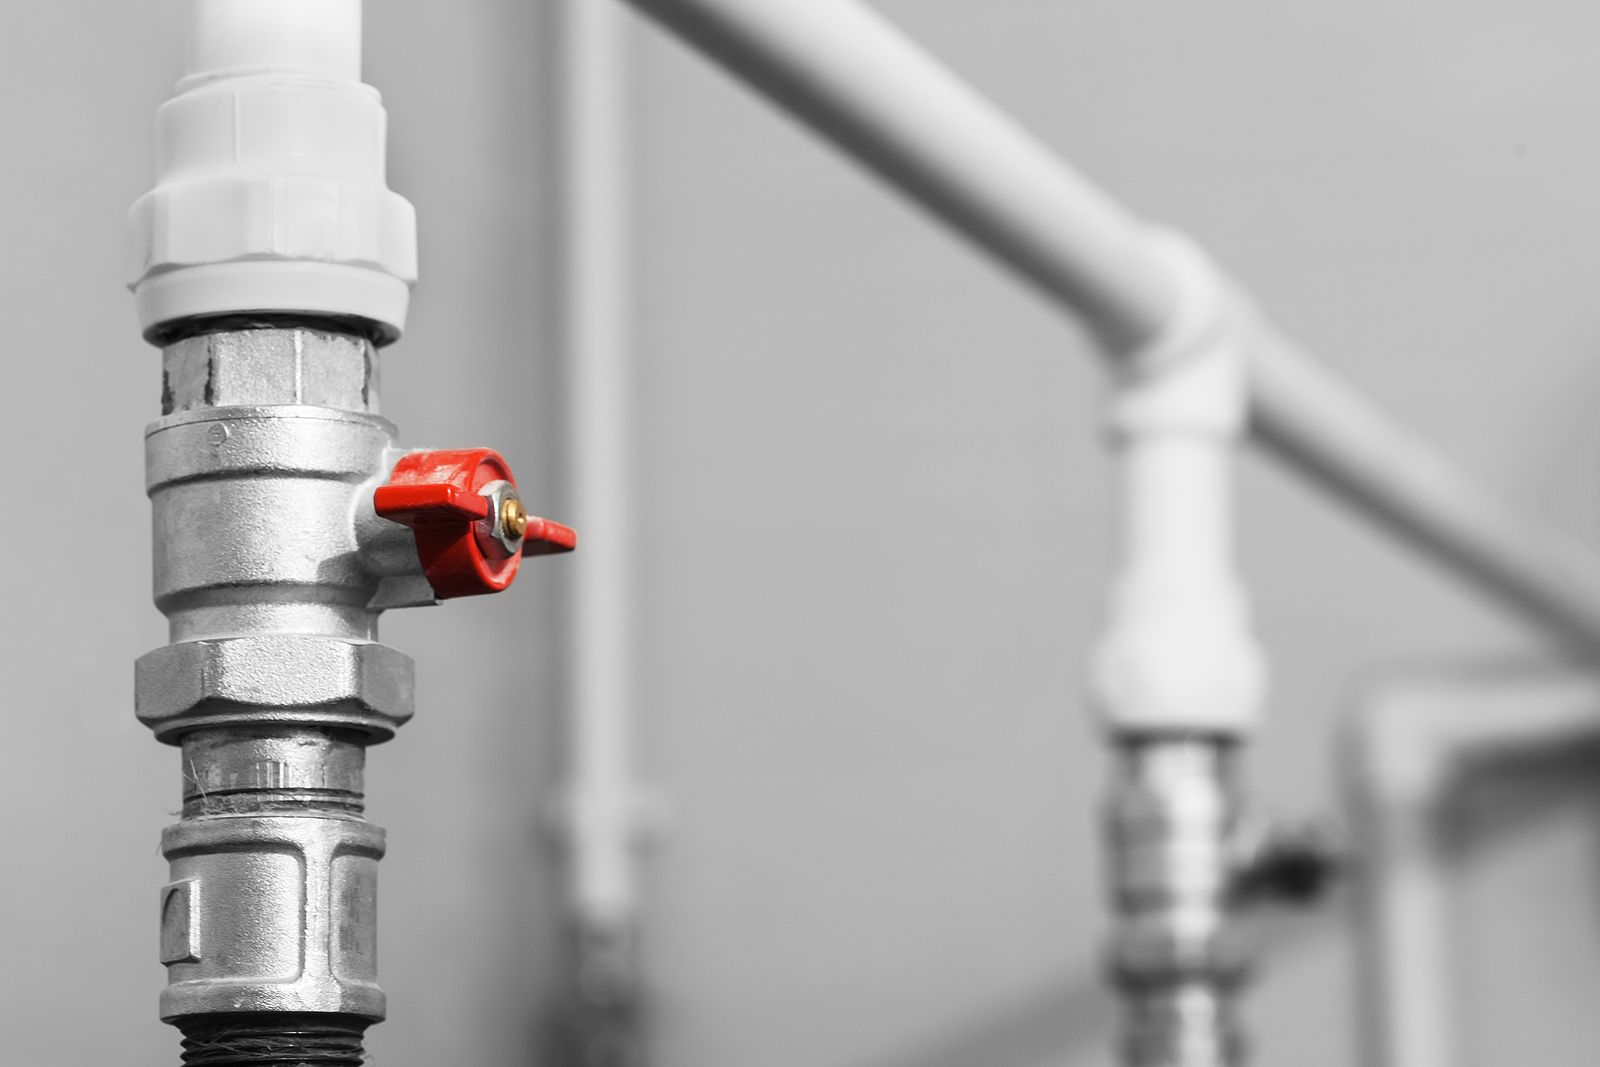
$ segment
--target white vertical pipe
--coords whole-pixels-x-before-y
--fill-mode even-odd
[[[361,76],[362,0],[193,0],[191,33],[188,39],[185,69],[186,79],[201,79],[223,73],[237,76],[261,73],[291,73],[358,82]]]
[[[1452,976],[1454,972],[1450,938],[1451,870],[1436,823],[1451,784],[1448,753],[1441,748],[1428,724],[1439,711],[1407,687],[1385,692],[1359,716],[1349,776],[1355,790],[1352,809],[1359,853],[1357,942],[1362,980],[1359,984],[1362,1038],[1368,1067],[1458,1067]]]
[[[1161,583],[1192,584],[1196,575],[1213,582],[1221,570],[1231,584],[1233,555],[1234,447],[1219,447],[1201,435],[1149,434],[1135,445],[1122,448],[1120,486],[1124,497],[1123,550],[1130,559],[1139,560],[1148,576]]]
[[[1366,914],[1360,930],[1368,982],[1363,987],[1369,1023],[1365,1037],[1375,1067],[1460,1067],[1452,981],[1455,973],[1451,923],[1451,870],[1431,813],[1413,810],[1395,814],[1375,828],[1363,857],[1380,873],[1363,891]]]
[[[636,909],[634,872],[635,818],[633,709],[636,703],[634,638],[635,498],[632,341],[628,105],[622,14],[609,0],[566,0],[561,9],[560,55],[563,66],[560,104],[563,342],[569,384],[571,512],[585,542],[574,558],[572,680],[567,736],[568,904],[574,917],[589,930],[617,930],[628,926]]]
[[[1455,866],[1444,817],[1463,783],[1491,778],[1539,781],[1544,769],[1600,742],[1600,678],[1590,671],[1554,666],[1434,669],[1384,680],[1366,695],[1345,753],[1359,848],[1360,949],[1365,972],[1360,1001],[1368,1060],[1375,1067],[1458,1067],[1463,1061],[1465,1015],[1459,1008],[1452,982],[1456,967],[1452,898]]]
[[[1234,548],[1235,458],[1243,439],[1247,406],[1246,362],[1231,324],[1238,313],[1202,252],[1179,236],[1155,230],[1144,238],[1152,256],[1175,281],[1179,304],[1170,331],[1130,358],[1112,400],[1110,421],[1120,466],[1122,556],[1112,587],[1107,623],[1092,659],[1091,694],[1108,727],[1117,736],[1159,734],[1243,737],[1252,731],[1261,714],[1265,682],[1263,657],[1249,625],[1246,593],[1236,566]]]

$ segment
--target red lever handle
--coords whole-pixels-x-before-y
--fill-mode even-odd
[[[376,489],[373,501],[376,514],[411,528],[426,578],[439,599],[498,592],[508,587],[515,577],[522,556],[570,551],[576,547],[576,531],[559,523],[527,515],[516,492],[515,481],[504,458],[492,449],[474,449],[412,452],[398,462],[387,484]]]

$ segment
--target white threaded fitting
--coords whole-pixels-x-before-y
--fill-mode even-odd
[[[204,316],[283,312],[356,317],[371,322],[387,340],[402,332],[416,270],[415,211],[385,183],[386,117],[378,92],[360,81],[361,0],[194,0],[192,32],[184,78],[157,114],[157,182],[129,212],[133,258],[130,283],[146,335],[173,321]]]

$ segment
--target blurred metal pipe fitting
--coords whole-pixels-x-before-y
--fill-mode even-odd
[[[1248,819],[1239,777],[1241,743],[1226,736],[1150,734],[1125,736],[1116,745],[1116,771],[1106,815],[1116,921],[1110,959],[1113,982],[1124,997],[1123,1063],[1131,1067],[1231,1067],[1247,1060],[1247,1045],[1238,1022],[1236,1000],[1251,975],[1254,953],[1237,922],[1241,910],[1269,903],[1308,904],[1319,898],[1343,867],[1333,832],[1321,824],[1283,826]]]
[[[1248,974],[1248,955],[1230,919],[1240,801],[1237,784],[1237,743],[1224,738],[1151,735],[1123,739],[1117,744],[1115,778],[1106,812],[1115,920],[1110,959],[1112,980],[1125,999],[1122,1062],[1131,1067],[1228,1067],[1243,1062],[1243,1039],[1235,1017],[1234,996]]]

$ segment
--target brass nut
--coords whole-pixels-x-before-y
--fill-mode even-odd
[[[527,513],[520,499],[509,495],[501,504],[501,527],[512,540],[521,540],[526,532],[528,521]]]

